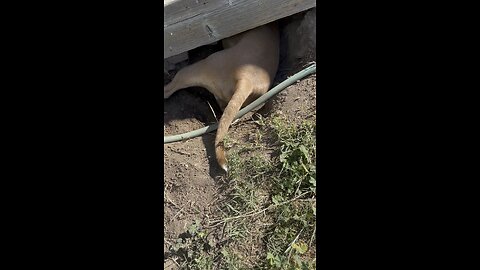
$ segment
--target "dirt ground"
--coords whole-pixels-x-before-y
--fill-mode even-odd
[[[190,140],[164,145],[164,269],[176,269],[175,264],[169,258],[169,248],[180,235],[186,232],[188,227],[197,220],[211,219],[215,214],[215,204],[222,195],[224,180],[224,173],[218,166],[215,159],[214,146],[215,133],[210,133]],[[221,114],[213,98],[206,90],[199,88],[190,88],[179,91],[163,102],[165,106],[164,117],[164,135],[171,135],[183,133],[207,126],[217,121]],[[300,14],[284,20],[282,27],[281,60],[278,73],[274,85],[299,71],[312,62],[316,62],[315,45],[315,9],[308,13]],[[312,75],[297,82],[268,102],[259,112],[266,118],[273,113],[285,115],[294,122],[316,116],[316,76]],[[237,140],[244,141],[248,140],[249,136],[256,127],[251,120],[253,113],[249,113],[232,126],[229,131],[229,136]],[[190,63],[205,57],[220,47],[217,46],[205,46],[195,50],[189,55]]]

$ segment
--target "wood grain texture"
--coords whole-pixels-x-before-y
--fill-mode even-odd
[[[163,2],[165,7],[164,36],[164,58],[166,58],[234,35],[259,26],[294,14],[317,6],[315,0],[201,0],[168,0]]]
[[[228,5],[228,1],[224,0],[169,0],[164,2],[164,27],[167,27],[171,25],[188,19],[201,14],[206,14],[224,6]]]

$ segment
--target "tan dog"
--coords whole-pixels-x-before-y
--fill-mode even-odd
[[[222,41],[225,49],[211,55],[205,59],[180,70],[169,84],[164,87],[164,99],[181,89],[196,86],[205,88],[214,95],[220,106],[224,111],[220,120],[215,142],[216,157],[220,166],[227,172],[225,152],[223,145],[223,140],[233,120],[241,108],[247,105],[268,91],[277,71],[279,60],[279,35],[277,23],[272,23],[242,33]]]

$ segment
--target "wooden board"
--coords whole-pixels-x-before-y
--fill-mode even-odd
[[[164,0],[164,10],[165,14],[164,29],[164,59],[184,52],[231,36],[259,26],[294,14],[317,6],[315,0]]]

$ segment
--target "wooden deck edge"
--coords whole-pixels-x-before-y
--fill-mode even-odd
[[[250,0],[211,1],[199,0],[171,0],[165,3],[165,14],[165,19],[164,26],[164,59],[187,51],[201,46],[206,45],[231,36],[285,17],[307,10],[316,6],[316,0],[264,0],[260,1]]]

